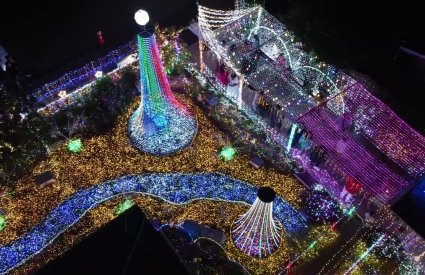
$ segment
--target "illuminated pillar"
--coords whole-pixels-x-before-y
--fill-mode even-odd
[[[238,108],[241,109],[242,109],[243,98],[242,97],[243,88],[244,80],[244,76],[245,75],[241,74],[240,77],[238,93]]]
[[[200,37],[199,42],[199,60],[200,72],[203,73],[205,68],[204,59],[204,46],[205,46],[203,41]]]
[[[291,149],[293,144],[293,140],[296,132],[296,130],[298,126],[296,123],[293,123],[291,129],[287,145],[286,149],[287,153],[289,153]]]
[[[129,136],[132,144],[142,151],[154,155],[168,155],[177,152],[190,144],[196,133],[197,126],[195,117],[190,109],[175,98],[172,92],[161,61],[153,30],[144,29],[137,37],[139,56],[141,95],[141,101],[139,107],[132,115],[129,122]]]
[[[266,257],[276,251],[280,244],[282,237],[282,228],[279,222],[273,218],[272,213],[273,201],[275,197],[275,193],[274,190],[268,187],[263,187],[258,190],[257,197],[254,203],[248,211],[248,212],[238,218],[232,228],[232,239],[237,248],[250,256],[259,258]]]

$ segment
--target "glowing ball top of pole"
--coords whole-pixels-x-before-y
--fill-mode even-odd
[[[138,25],[145,26],[149,21],[149,14],[144,10],[138,10],[135,14],[134,18],[136,22]]]

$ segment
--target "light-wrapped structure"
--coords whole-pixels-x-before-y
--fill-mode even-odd
[[[133,114],[130,119],[129,126],[129,134],[131,142],[139,149],[144,152],[155,155],[170,155],[182,149],[190,144],[196,133],[197,125],[194,113],[186,106],[178,101],[173,95],[163,67],[153,31],[149,30],[145,30],[137,36],[137,40],[139,52],[140,69],[141,101],[139,107]]]
[[[258,91],[262,91],[272,106],[280,105],[283,115],[292,122],[300,125],[312,134],[312,144],[325,147],[328,157],[327,164],[332,165],[333,175],[338,181],[350,175],[361,182],[366,192],[386,204],[391,204],[413,183],[415,178],[425,171],[425,138],[413,129],[394,113],[389,107],[374,96],[369,90],[374,88],[363,78],[319,60],[317,56],[305,50],[303,45],[283,24],[261,7],[222,12],[199,6],[199,27],[203,42],[212,51],[203,55],[201,67],[210,80],[214,77],[214,60],[219,60],[239,75],[243,75],[246,84]],[[344,114],[352,119],[353,131],[344,131],[339,122]],[[252,103],[246,101],[239,105],[245,113],[252,113]],[[336,151],[336,146],[340,140],[346,140],[346,150],[342,152]],[[288,137],[279,136],[278,144],[289,144]],[[240,96],[246,99],[253,98],[252,94]],[[289,146],[288,155],[294,154]]]
[[[282,237],[282,228],[280,224],[273,216],[272,210],[273,208],[273,202],[276,196],[274,190],[268,187],[263,187],[258,190],[257,197],[250,209],[235,222],[232,229],[232,238],[234,243],[238,249],[251,256],[259,258],[266,257],[273,253],[279,247]]]

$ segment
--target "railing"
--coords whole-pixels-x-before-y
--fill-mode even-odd
[[[60,91],[65,90],[76,89],[89,80],[94,78],[97,71],[102,71],[113,65],[124,57],[136,52],[135,41],[131,41],[115,50],[110,51],[107,55],[94,61],[92,61],[80,68],[65,74],[56,80],[45,84],[35,90],[32,94],[36,99],[36,103],[40,103],[44,101],[48,101],[48,99],[58,94]]]

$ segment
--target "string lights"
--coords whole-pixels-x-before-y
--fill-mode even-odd
[[[341,218],[342,214],[339,203],[335,200],[327,193],[324,191],[319,191],[315,190],[310,192],[303,196],[304,209],[311,219],[317,222],[329,223],[332,224],[336,222]],[[347,214],[348,215],[352,214],[353,211],[350,210]]]
[[[49,213],[43,222],[37,225],[24,235],[7,245],[0,247],[0,260],[3,264],[0,268],[0,274],[6,273],[20,265],[43,250],[61,234],[77,222],[91,209],[105,201],[124,194],[147,194],[175,204],[185,204],[193,200],[206,199],[249,204],[253,202],[256,192],[256,188],[248,183],[217,173],[193,174],[175,174],[145,174],[133,176],[127,176],[113,180],[85,189],[80,190],[70,197]],[[289,233],[305,228],[305,224],[295,210],[282,199],[278,198],[273,214]],[[272,215],[272,208],[267,208],[267,215]]]
[[[115,208],[116,214],[134,203],[142,204],[151,215],[163,218],[168,215],[183,218],[193,217],[203,223],[227,230],[231,227],[228,217],[234,218],[244,212],[232,227],[233,242],[227,244],[226,251],[254,273],[263,274],[276,273],[277,269],[289,254],[285,237],[291,237],[299,246],[286,268],[290,269],[297,260],[308,260],[337,238],[336,228],[355,214],[356,206],[343,210],[345,216],[333,218],[329,225],[310,228],[306,239],[296,238],[308,229],[296,211],[300,206],[300,194],[303,189],[292,177],[281,175],[272,170],[250,170],[245,156],[225,151],[220,156],[233,162],[222,162],[216,154],[224,146],[212,139],[218,132],[196,108],[194,113],[172,95],[158,52],[154,35],[139,35],[138,40],[142,95],[139,107],[130,118],[129,127],[131,142],[144,151],[155,155],[141,154],[129,145],[126,124],[129,114],[119,119],[118,125],[111,133],[85,140],[84,150],[75,155],[57,148],[33,173],[52,168],[59,184],[48,190],[36,188],[31,197],[23,191],[32,180],[29,175],[20,182],[14,203],[7,198],[2,201],[7,209],[8,228],[3,227],[5,218],[0,215],[0,232],[3,228],[0,251],[0,261],[6,263],[0,273],[16,266],[38,253],[77,221],[84,230],[78,233],[80,237],[110,219]],[[206,43],[242,77],[239,88],[238,109],[246,108],[242,101],[242,83],[246,82],[265,91],[267,96],[284,108],[285,115],[313,132],[313,141],[326,147],[333,162],[345,172],[358,178],[369,192],[384,202],[390,202],[400,190],[406,188],[409,176],[395,171],[386,163],[377,158],[350,136],[338,129],[337,116],[347,112],[353,117],[356,130],[412,176],[424,170],[423,139],[381,102],[370,94],[362,85],[337,68],[317,61],[315,55],[303,52],[303,47],[283,25],[261,8],[226,13],[200,6],[200,28]],[[357,254],[348,246],[361,243],[358,239],[367,235],[359,228],[325,266],[327,272],[351,272],[369,268],[363,266],[384,239],[379,239],[369,248],[363,246]],[[271,57],[276,56],[276,48],[285,55],[289,66],[282,71],[259,59],[252,73],[242,74],[244,61],[254,50],[245,39],[258,39],[264,52]],[[272,202],[254,198],[259,186],[272,185],[279,197]],[[416,266],[412,262],[412,254],[398,258],[399,270],[415,271]],[[336,143],[342,138],[348,138],[346,152],[335,153]],[[292,140],[296,130],[294,126],[287,142],[280,142],[293,157]],[[378,225],[383,226],[385,221],[392,221],[386,228],[390,232],[397,224],[392,218],[379,218]],[[49,254],[61,253],[72,244],[70,240],[62,240],[65,244]],[[217,215],[211,214],[211,208],[221,203],[226,210]],[[95,215],[90,224],[79,219],[87,213]],[[327,188],[336,186],[332,177],[323,180]],[[154,202],[152,198],[131,197],[136,194],[153,196],[161,202]],[[117,196],[132,196],[117,206]],[[230,45],[237,45],[237,52],[229,57]],[[327,209],[338,207],[335,203],[323,207]],[[175,211],[158,211],[158,206]],[[196,115],[201,126],[197,130]],[[376,263],[376,268],[383,264],[383,260]],[[248,258],[240,250],[252,256]],[[18,238],[24,231],[29,233]],[[390,211],[383,208],[389,217]]]
[[[126,199],[125,201],[120,204],[117,208],[115,212],[116,215],[119,215],[126,211],[127,209],[131,208],[134,204],[134,202],[130,199]]]
[[[132,142],[136,147],[145,152],[157,155],[168,155],[176,152],[189,145],[196,134],[196,130],[197,126],[195,117],[190,109],[176,100],[173,95],[161,61],[154,33],[151,31],[146,30],[137,35],[139,51],[141,87],[142,92],[141,103],[130,119],[129,124],[129,135]]]
[[[263,187],[258,190],[257,197],[249,210],[237,220],[233,226],[232,237],[236,247],[245,253],[254,257],[266,257],[274,252],[279,247],[281,240],[282,229],[279,221],[275,220],[272,213],[273,206],[273,202],[275,198],[275,193],[270,187]]]
[[[290,118],[293,122],[302,121],[307,130],[313,132],[313,143],[325,145],[334,164],[345,173],[355,177],[360,174],[366,190],[385,203],[389,203],[396,198],[401,191],[406,189],[413,176],[417,175],[425,170],[425,139],[394,114],[388,107],[366,90],[365,86],[342,70],[318,60],[314,54],[304,51],[302,43],[295,42],[294,36],[283,24],[260,7],[256,7],[250,10],[217,28],[213,24],[207,25],[219,17],[219,12],[210,12],[208,17],[202,18],[204,7],[200,7],[200,25],[202,38],[218,59],[223,61],[236,73],[243,72],[246,61],[256,69],[244,75],[246,83],[263,92],[272,104],[279,104],[285,116]],[[400,172],[392,168],[393,164],[373,155],[374,153],[349,136],[349,152],[361,152],[357,159],[347,162],[338,155],[334,144],[346,134],[336,127],[329,128],[323,127],[323,123],[317,123],[321,119],[325,119],[337,126],[337,117],[344,113],[351,117],[356,130],[408,173]],[[284,66],[273,64],[277,56],[283,56]],[[266,58],[252,58],[260,50]],[[318,108],[322,111],[320,115],[325,117],[317,118]],[[383,180],[382,175],[386,175]]]
[[[119,117],[115,128],[106,134],[92,137],[84,141],[84,149],[78,154],[70,154],[63,145],[52,148],[48,159],[40,163],[33,172],[20,180],[13,195],[1,198],[2,209],[6,209],[7,227],[1,232],[0,245],[7,245],[37,224],[42,222],[49,212],[80,189],[87,188],[102,182],[128,174],[178,172],[185,173],[208,172],[217,171],[259,186],[271,185],[278,195],[290,204],[282,204],[277,200],[274,210],[280,212],[279,216],[284,217],[285,213],[294,213],[291,207],[298,209],[300,205],[299,195],[305,189],[293,177],[279,173],[270,168],[254,169],[248,164],[249,157],[238,153],[231,162],[224,162],[217,157],[217,152],[225,145],[214,138],[218,135],[224,135],[205,116],[200,110],[189,101],[185,101],[196,113],[199,125],[197,136],[191,146],[172,156],[160,157],[144,154],[132,146],[128,139],[127,124],[131,111],[137,103],[133,104],[125,115]],[[191,219],[210,226],[218,227],[227,232],[231,229],[231,222],[248,209],[248,205],[229,204],[210,201],[193,202],[185,206],[176,206],[146,198],[131,197],[132,201],[137,202],[153,218],[157,218],[169,222],[179,220]],[[112,204],[106,202],[89,212],[88,216],[69,230],[73,233],[54,242],[53,246],[22,267],[22,270],[32,270],[48,260],[56,257],[85,236],[113,218],[119,201]],[[240,259],[241,263],[261,273],[276,271],[283,258],[288,256],[288,250],[283,246],[265,261],[255,261],[252,257],[245,258],[242,252],[231,248],[231,257]],[[54,172],[56,183],[43,189],[35,184],[33,177],[47,169]],[[305,230],[296,225],[300,215],[296,214],[293,227],[288,216],[284,218],[288,224],[288,234],[296,235],[297,230]],[[249,204],[253,202],[256,192],[253,190],[253,197]],[[227,182],[221,184],[226,187]]]
[[[236,151],[234,148],[225,146],[225,148],[224,146],[220,152],[219,157],[226,161],[232,160],[235,157]]]
[[[365,251],[353,264],[345,273],[344,271],[344,275],[346,275],[350,274],[367,255],[377,246],[381,244],[382,240],[386,237],[384,233],[382,236]]]
[[[77,153],[81,151],[83,148],[83,144],[80,138],[75,138],[77,139],[72,139],[67,142],[67,147],[69,151],[73,153]]]
[[[387,106],[367,91],[363,86],[357,85],[348,91],[345,102],[346,102],[347,110],[351,115],[356,123],[359,132],[363,135],[390,158],[413,176],[416,176],[425,170],[425,137],[414,130],[402,120]]]
[[[110,52],[104,57],[98,59],[89,63],[82,67],[74,71],[67,73],[60,78],[52,82],[44,84],[43,86],[35,90],[32,94],[36,99],[37,103],[47,100],[58,93],[63,90],[71,90],[81,86],[81,84],[92,79],[98,71],[104,71],[113,66],[120,60],[129,55],[135,53],[135,45],[134,41],[130,41],[130,42],[122,46],[117,49]]]
[[[0,232],[5,228],[6,224],[5,218],[1,215],[0,216]]]
[[[329,113],[323,110],[318,109],[303,117],[300,121],[311,131],[313,138],[313,142],[323,145],[326,149],[329,158],[341,168],[346,173],[352,176],[364,186],[364,188],[374,196],[386,203],[398,195],[400,191],[407,187],[409,181],[405,177],[381,161],[377,156],[373,154],[360,144],[352,137],[341,130],[339,126]],[[346,145],[344,150],[339,152],[336,150],[338,142],[343,141]]]

